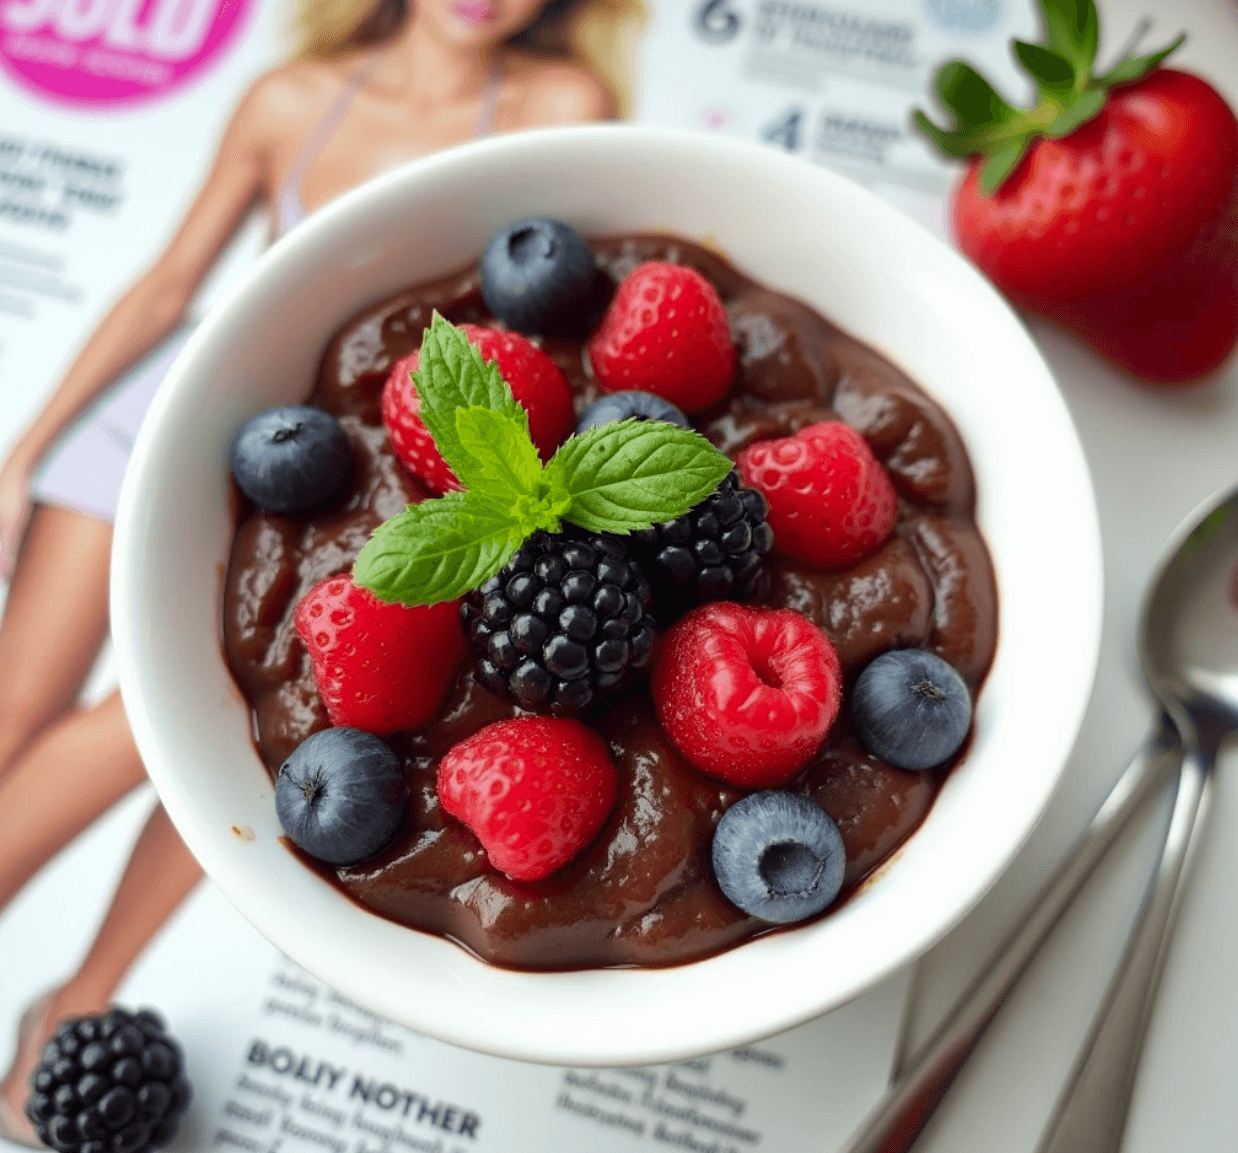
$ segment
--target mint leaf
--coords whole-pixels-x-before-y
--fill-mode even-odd
[[[414,378],[421,400],[420,414],[441,453],[467,490],[415,505],[379,526],[360,553],[354,567],[354,581],[385,601],[421,606],[454,599],[479,586],[502,569],[525,539],[536,531],[559,532],[565,519],[592,531],[623,533],[680,516],[713,492],[733,465],[700,434],[660,422],[630,419],[597,427],[567,440],[544,469],[530,437],[527,417],[493,364],[485,364],[465,335],[436,314],[423,342],[420,367]]]
[[[629,419],[596,427],[568,439],[545,468],[544,482],[549,492],[566,494],[570,501],[563,518],[591,531],[624,533],[677,517],[708,496],[732,468],[731,462],[699,434],[661,422]]]
[[[479,350],[469,342],[465,333],[436,313],[424,335],[418,370],[413,377],[421,402],[420,415],[445,461],[463,482],[462,471],[467,471],[469,454],[458,439],[455,411],[462,408],[479,407],[510,415],[521,422],[527,435],[527,413],[515,399],[495,364],[483,360]]]
[[[505,565],[523,539],[511,518],[471,493],[463,491],[415,505],[380,525],[361,551],[354,566],[353,580],[382,600],[410,605],[426,605],[454,599],[485,582]]]
[[[482,491],[494,500],[510,503],[515,497],[535,494],[542,467],[536,448],[530,438],[526,421],[522,422],[508,412],[497,412],[477,406],[455,410],[456,434],[469,460],[457,474],[470,491]]]

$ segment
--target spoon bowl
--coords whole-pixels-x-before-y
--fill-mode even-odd
[[[1148,683],[1182,734],[1184,745],[1207,751],[1213,758],[1221,740],[1238,727],[1238,525],[1238,488],[1207,501],[1189,520],[1190,526],[1162,565],[1145,602],[1139,645],[1141,662]]]

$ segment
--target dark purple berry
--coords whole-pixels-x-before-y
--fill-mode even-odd
[[[382,740],[361,730],[339,726],[314,733],[299,745],[279,769],[276,784],[276,810],[282,826],[290,838],[309,855],[335,865],[353,864],[378,854],[390,842],[402,822],[409,793],[400,760]]]
[[[247,420],[236,433],[230,452],[230,464],[234,478],[247,497],[264,510],[279,513],[304,512],[326,503],[340,492],[352,473],[352,445],[339,422],[321,409],[300,405],[268,409]]]
[[[41,1140],[59,1153],[141,1153],[172,1141],[192,1094],[183,1072],[179,1046],[164,1030],[161,1018],[147,1009],[136,1016],[115,1008],[107,1014],[68,1021],[60,1027],[31,1078],[35,1088],[25,1109]]]
[[[556,705],[573,711],[588,707],[600,692],[617,688],[631,670],[642,668],[652,650],[654,624],[644,613],[650,597],[649,585],[638,565],[629,559],[624,541],[601,534],[555,535],[539,532],[524,543],[504,571],[467,597],[461,613],[478,658],[477,677],[492,692],[511,697],[527,709]]]
[[[762,493],[739,486],[738,474],[732,470],[712,494],[681,517],[631,534],[632,551],[647,575],[653,590],[652,614],[664,628],[699,603],[722,599],[743,600],[760,597],[767,590],[768,580],[763,561],[772,548],[774,538],[766,520],[768,506]]]
[[[819,805],[803,795],[779,790],[770,790],[748,794],[725,811],[714,833],[711,855],[715,877],[727,900],[749,915],[773,923],[792,923],[821,912],[834,900],[842,886],[845,867],[845,848],[837,826]]]
[[[490,239],[480,259],[481,292],[487,308],[510,328],[525,333],[545,333],[561,331],[570,325],[587,306],[597,273],[594,258],[587,245],[569,225],[548,218],[528,217],[511,222]]]
[[[971,726],[972,702],[968,688],[954,668],[935,654],[918,649],[888,651],[875,658],[859,675],[849,701],[859,738],[870,753],[898,769],[923,770],[944,763],[959,750]]]
[[[594,427],[629,418],[660,421],[684,428],[690,428],[690,422],[683,412],[669,402],[650,392],[635,390],[618,392],[603,396],[586,407],[581,413],[574,432],[578,435]]]

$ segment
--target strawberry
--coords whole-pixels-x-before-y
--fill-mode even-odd
[[[302,597],[294,612],[294,625],[310,655],[315,683],[333,725],[356,728],[377,735],[420,727],[436,713],[466,650],[457,601],[414,607],[385,603],[344,575],[319,582]]]
[[[743,485],[761,491],[770,506],[766,519],[774,534],[774,550],[823,568],[853,564],[876,550],[892,532],[897,516],[897,497],[887,471],[875,458],[862,436],[843,422],[829,421],[808,426],[791,437],[758,441],[741,452],[736,463]]]
[[[572,393],[565,376],[548,354],[517,333],[463,323],[460,327],[487,361],[494,361],[516,400],[528,411],[530,436],[545,462],[571,432],[575,422]],[[436,493],[458,490],[461,486],[441,456],[419,414],[420,400],[410,375],[420,367],[418,350],[395,363],[384,387],[381,404],[383,421],[396,454],[404,465]]]
[[[438,764],[437,791],[444,810],[468,826],[482,843],[493,865],[515,880],[540,880],[564,865],[593,840],[617,801],[618,776],[602,738],[579,722],[551,717],[523,717],[488,725],[451,748]]]
[[[654,393],[687,413],[699,412],[720,400],[728,392],[736,367],[736,353],[725,311],[715,289],[701,274],[686,266],[654,261],[638,265],[620,285],[604,319],[586,346],[595,377],[602,391],[639,390]]]
[[[396,361],[383,390],[381,400],[382,419],[395,454],[408,470],[436,494],[459,490],[461,486],[437,449],[432,436],[419,415],[420,400],[411,375],[419,367],[419,352],[415,352]]]
[[[1183,39],[1154,54],[1126,59],[1100,77],[1093,74],[1099,24],[1093,0],[1040,0],[1048,36],[1044,46],[1015,42],[1015,54],[1036,81],[1040,100],[1031,112],[1010,107],[974,70],[958,60],[944,67],[937,79],[938,94],[957,124],[945,131],[917,112],[917,124],[947,155],[974,158],[955,195],[952,221],[960,248],[1017,304],[1065,324],[1115,364],[1146,381],[1173,384],[1197,379],[1222,365],[1238,339],[1238,121],[1221,96],[1198,76],[1156,67]]]
[[[824,632],[791,609],[762,610],[719,601],[692,610],[671,627],[652,677],[651,689],[660,723],[684,758],[706,773],[743,788],[771,788],[785,783],[814,756],[840,709],[842,673],[838,655]]]

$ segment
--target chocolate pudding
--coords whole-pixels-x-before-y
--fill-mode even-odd
[[[796,610],[822,628],[838,649],[845,676],[843,710],[816,758],[787,786],[816,800],[838,824],[846,847],[847,869],[840,904],[915,831],[953,762],[926,772],[900,772],[867,754],[852,734],[846,690],[868,661],[890,648],[924,647],[952,663],[976,695],[993,659],[997,630],[996,587],[988,553],[974,520],[974,479],[959,436],[944,411],[893,365],[800,302],[751,281],[713,252],[676,238],[642,236],[595,240],[601,296],[642,260],[690,264],[714,285],[726,307],[740,360],[729,397],[692,423],[731,458],[756,439],[786,436],[816,422],[841,418],[861,433],[890,473],[900,499],[896,531],[876,553],[850,568],[822,571],[777,555],[770,559],[770,591],[761,603]],[[422,730],[389,738],[405,763],[411,798],[403,828],[385,852],[357,866],[321,870],[363,907],[411,928],[447,936],[496,966],[537,969],[672,965],[707,957],[772,928],[731,906],[711,876],[710,843],[715,823],[741,793],[688,767],[659,726],[644,677],[621,696],[601,703],[583,718],[607,739],[620,777],[619,801],[601,833],[586,850],[543,882],[514,882],[492,867],[471,831],[441,811],[435,789],[436,762],[451,746],[489,723],[519,715],[518,707],[481,687],[470,654],[436,718]],[[394,362],[417,348],[434,309],[455,323],[489,324],[476,266],[401,293],[356,316],[330,340],[310,402],[337,416],[355,445],[355,473],[347,495],[314,515],[291,517],[246,510],[235,535],[224,593],[224,640],[229,664],[252,710],[255,746],[272,777],[301,740],[329,724],[292,618],[296,603],[317,581],[347,571],[374,528],[412,503],[432,496],[395,460],[380,418],[380,392]],[[582,359],[583,333],[542,343],[568,377],[579,409],[597,396]]]

